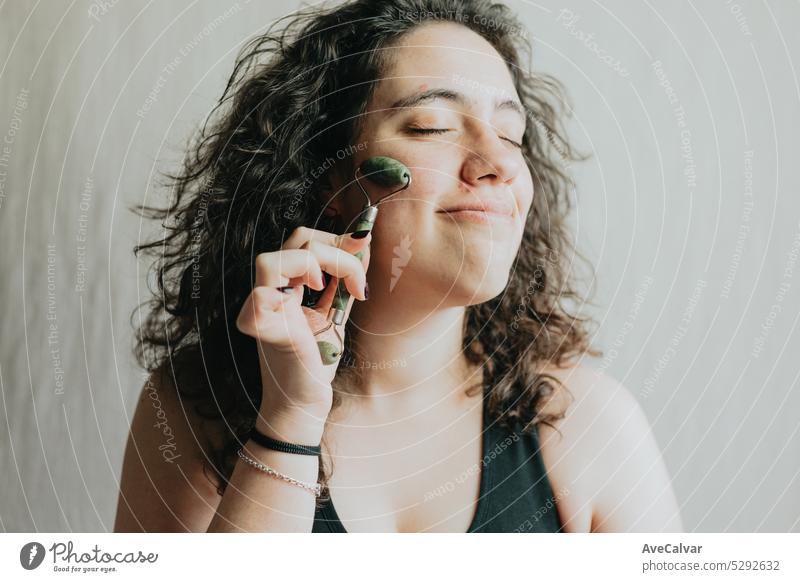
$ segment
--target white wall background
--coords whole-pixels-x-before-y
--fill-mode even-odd
[[[609,351],[605,360],[596,362],[638,395],[651,421],[673,478],[687,528],[698,531],[800,531],[799,359],[800,275],[800,84],[798,77],[800,4],[787,1],[543,1],[539,3],[508,0],[529,25],[535,45],[535,69],[556,74],[568,86],[575,114],[570,127],[573,140],[595,158],[573,168],[578,180],[576,226],[580,247],[597,265],[599,343]],[[139,220],[126,208],[154,197],[154,172],[180,157],[184,141],[219,97],[239,46],[297,2],[83,2],[8,2],[0,5],[0,216],[0,531],[106,531],[112,528],[127,427],[143,379],[131,356],[130,312],[147,291],[131,250],[141,235]],[[604,64],[596,49],[620,65]],[[152,92],[156,100],[137,116]]]

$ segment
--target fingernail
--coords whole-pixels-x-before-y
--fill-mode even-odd
[[[351,234],[351,238],[356,239],[360,239],[365,237],[369,234],[370,230],[366,229],[364,230],[357,231]]]
[[[369,299],[369,287],[368,282],[365,283],[364,292],[365,300]]]
[[[284,287],[280,287],[277,289],[283,293],[290,294],[292,294],[293,293],[294,287],[290,286],[285,286]]]

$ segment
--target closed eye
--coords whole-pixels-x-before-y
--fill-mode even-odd
[[[408,130],[413,133],[422,134],[439,134],[444,133],[450,131],[450,129],[444,128],[427,128],[409,127]]]
[[[450,129],[446,128],[429,128],[409,127],[408,130],[409,131],[416,134],[428,135],[433,134],[442,134],[451,131]],[[500,138],[510,143],[516,147],[521,149],[523,147],[521,143],[515,141],[509,138],[503,137]]]

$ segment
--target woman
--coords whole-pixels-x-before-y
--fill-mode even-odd
[[[151,373],[133,420],[123,470],[116,531],[476,532],[681,530],[677,504],[644,415],[629,392],[611,378],[579,363],[582,354],[600,355],[589,346],[586,321],[568,314],[563,301],[580,299],[565,273],[572,259],[564,217],[569,208],[565,163],[579,159],[562,136],[557,81],[525,72],[525,32],[506,7],[479,1],[429,0],[367,0],[293,16],[284,31],[270,32],[250,43],[240,58],[218,108],[222,116],[206,128],[177,177],[175,205],[149,215],[175,222],[166,239],[136,248],[159,254],[159,294],[142,326],[136,355]],[[414,176],[409,187],[393,194],[352,179],[361,162],[378,155],[404,162]],[[361,186],[385,197],[372,233],[350,231],[365,201]],[[340,279],[352,296],[343,325],[325,330],[326,316]],[[342,336],[344,353],[333,365],[323,362],[317,341],[338,342]]]

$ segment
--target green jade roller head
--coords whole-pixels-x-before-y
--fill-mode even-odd
[[[373,183],[383,188],[396,188],[381,200],[381,201],[398,192],[408,188],[411,183],[411,172],[405,165],[393,158],[382,156],[377,156],[366,159],[355,171],[355,180],[365,197],[367,202],[355,221],[352,232],[367,230],[372,231],[378,212],[377,204],[373,205],[369,195],[359,181],[359,174]],[[343,280],[339,280],[333,302],[327,318],[330,324],[321,330],[317,334],[329,328],[343,323],[350,295]],[[323,362],[326,366],[335,363],[341,356],[343,345],[338,347],[328,341],[318,341],[318,345]],[[360,250],[355,256],[362,260],[364,252]]]

